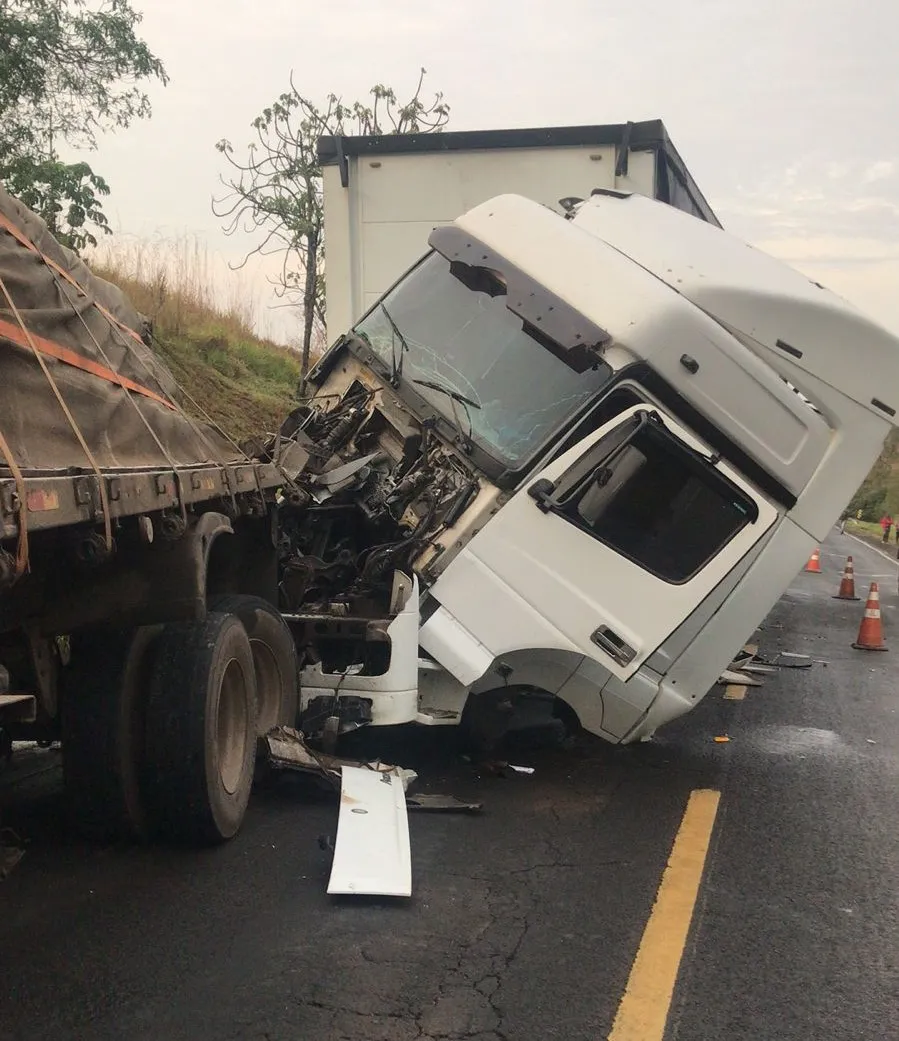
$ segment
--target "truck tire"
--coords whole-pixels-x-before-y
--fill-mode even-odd
[[[247,632],[253,656],[257,688],[257,735],[261,738],[277,725],[296,726],[298,707],[298,673],[296,647],[290,630],[275,607],[262,598],[248,595],[230,594],[217,598],[210,603],[210,611],[232,614],[239,618]]]
[[[61,714],[63,773],[69,821],[76,830],[91,837],[101,839],[124,837],[144,840],[148,837],[147,818],[141,788],[144,754],[144,726],[153,654],[162,626],[149,626],[123,632],[89,631],[72,637],[72,663],[63,671]]]
[[[256,687],[254,663],[249,639],[241,621],[233,615],[214,611],[201,622],[169,624],[158,639],[148,701],[146,731],[147,765],[145,786],[148,804],[156,830],[166,837],[209,844],[233,838],[242,823],[252,787],[256,740]]]

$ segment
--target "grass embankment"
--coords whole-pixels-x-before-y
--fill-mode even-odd
[[[235,283],[225,295],[216,291],[207,253],[186,241],[161,251],[145,244],[111,248],[88,261],[96,274],[120,287],[137,309],[152,320],[159,354],[185,392],[226,432],[237,439],[275,429],[292,406],[300,371],[299,355],[290,349],[253,334],[255,304],[250,294],[235,292]]]
[[[884,513],[889,512],[895,517],[899,515],[899,429],[894,429],[887,439],[880,457],[859,489],[849,506],[851,516],[861,509],[864,521],[876,523]],[[879,533],[878,526],[875,535]]]
[[[854,519],[848,519],[846,525],[846,532],[857,536],[877,548],[891,555],[896,555],[899,550],[896,541],[896,527],[892,530],[889,544],[884,544],[882,540],[882,530],[878,522],[859,521]]]

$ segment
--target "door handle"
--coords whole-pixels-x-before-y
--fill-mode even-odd
[[[628,644],[611,629],[605,625],[601,625],[591,635],[591,641],[606,653],[619,665],[626,666],[636,657],[636,650]]]

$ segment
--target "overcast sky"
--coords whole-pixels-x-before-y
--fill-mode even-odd
[[[584,124],[660,118],[724,226],[835,289],[899,333],[899,9],[887,0],[759,0],[738,4],[724,0],[531,0],[336,0],[314,5],[298,0],[132,0],[145,13],[141,33],[167,67],[172,83],[152,90],[153,119],[104,140],[90,161],[113,187],[107,210],[114,227],[132,235],[161,238],[196,234],[215,253],[236,258],[251,242],[224,238],[209,205],[224,163],[213,145],[224,136],[240,147],[249,142],[251,119],[286,87],[291,69],[300,90],[319,100],[332,91],[350,99],[363,96],[374,82],[388,83],[402,96],[413,89],[421,64],[451,106],[450,130]]]

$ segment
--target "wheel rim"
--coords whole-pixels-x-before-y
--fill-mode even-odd
[[[237,791],[243,773],[248,724],[246,681],[240,662],[232,657],[223,674],[218,705],[217,727],[218,765],[221,782],[227,792],[232,795]]]
[[[261,640],[252,640],[251,643],[257,687],[257,730],[262,736],[280,722],[280,707],[282,684],[282,679],[277,660],[269,645]]]

